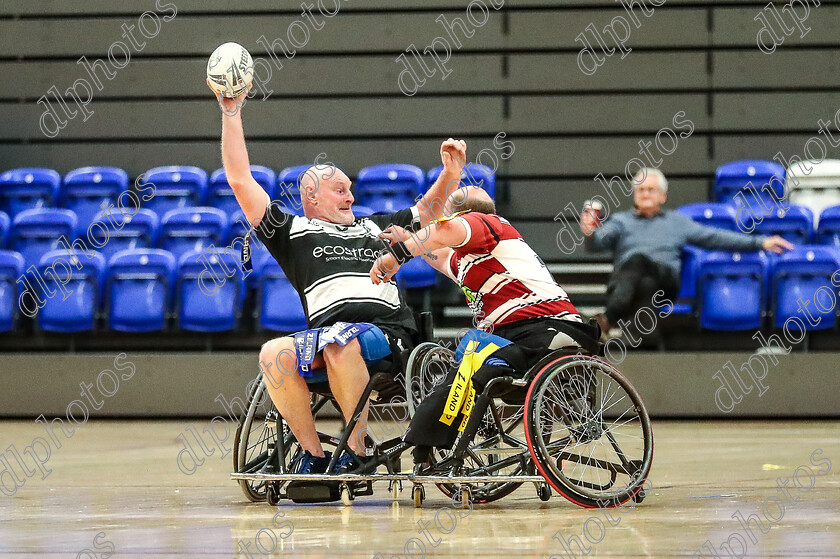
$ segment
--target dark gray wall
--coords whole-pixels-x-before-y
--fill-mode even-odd
[[[396,160],[428,168],[439,163],[438,143],[447,136],[465,137],[473,157],[503,130],[515,144],[515,155],[499,164],[504,209],[548,261],[563,258],[553,242],[558,225],[551,220],[570,201],[576,205],[602,190],[592,181],[596,174],[623,175],[626,162],[639,154],[638,140],[650,140],[682,110],[695,129],[661,165],[672,181],[671,206],[707,199],[711,176],[718,164],[734,159],[802,155],[806,140],[817,133],[817,119],[831,120],[838,108],[840,3],[823,0],[803,24],[811,29],[804,38],[795,30],[772,55],[760,52],[755,42],[760,23],[753,20],[767,2],[669,0],[646,17],[636,8],[641,28],[632,28],[625,58],[613,53],[593,75],[584,74],[576,63],[581,44],[574,40],[590,23],[601,29],[617,17],[630,18],[616,1],[507,0],[500,11],[490,9],[488,22],[453,51],[447,80],[432,75],[413,97],[404,96],[396,82],[402,66],[394,61],[412,43],[421,49],[446,31],[435,18],[465,18],[466,0],[341,0],[341,11],[274,72],[267,87],[275,91],[268,100],[252,102],[244,111],[251,162],[278,168],[311,161],[320,151],[353,176],[363,166]],[[75,2],[4,0],[0,8],[0,108],[5,118],[0,130],[0,169],[22,166],[48,166],[63,172],[82,165],[103,164],[124,167],[133,176],[160,164],[194,164],[211,171],[219,166],[220,115],[203,81],[207,56],[220,42],[240,41],[256,58],[267,55],[256,39],[283,37],[294,19],[302,19],[298,1],[256,0],[240,4],[219,0],[174,0],[178,13],[109,81],[94,96],[86,123],[78,115],[52,140],[38,130],[43,107],[36,102],[55,84],[63,93],[77,78],[90,78],[77,61],[83,54],[90,60],[107,57],[108,46],[122,38],[121,24],[135,24],[143,10],[171,14],[167,0],[124,1],[80,0]]]
[[[95,384],[101,371],[108,370],[131,377],[122,381],[114,397],[102,399],[95,388],[90,389],[100,401],[101,409],[90,413],[96,417],[211,416],[224,414],[224,408],[215,399],[221,393],[227,402],[235,398],[246,399],[246,385],[256,377],[256,355],[252,352],[178,353],[129,352],[116,363],[125,370],[115,370],[115,353],[68,354],[28,353],[3,355],[0,372],[26,382],[5,382],[0,395],[0,416],[33,418],[41,414],[65,417],[68,405],[75,400],[83,400],[80,383]],[[659,417],[753,417],[838,416],[840,412],[840,391],[836,391],[837,353],[795,353],[777,356],[778,364],[770,366],[763,382],[768,389],[760,396],[754,387],[748,394],[734,394],[743,400],[728,414],[722,413],[715,403],[715,394],[721,382],[712,377],[730,360],[737,369],[750,358],[751,352],[672,353],[629,353],[619,368],[631,381],[642,397],[650,414]],[[106,390],[114,390],[103,376],[102,383]],[[741,372],[744,384],[751,383],[750,376]],[[729,384],[736,385],[730,373],[724,372]],[[136,368],[132,377],[128,362]],[[83,413],[75,405],[73,414]],[[762,373],[756,364],[756,374]]]

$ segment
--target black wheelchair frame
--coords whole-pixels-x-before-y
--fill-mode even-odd
[[[646,496],[643,487],[650,470],[653,453],[653,434],[643,402],[628,380],[611,365],[576,348],[557,349],[542,359],[522,378],[504,377],[492,379],[478,395],[466,426],[456,441],[453,450],[434,449],[434,464],[419,473],[401,472],[400,456],[411,447],[396,436],[374,445],[362,469],[342,474],[297,474],[290,471],[294,463],[296,440],[267,397],[263,378],[259,380],[249,398],[248,409],[237,427],[232,478],[238,481],[249,499],[276,505],[283,497],[298,502],[325,502],[341,500],[347,506],[358,496],[372,495],[375,481],[388,481],[391,494],[396,500],[404,482],[411,482],[414,505],[420,508],[425,498],[424,484],[433,483],[447,496],[477,503],[494,501],[508,495],[524,483],[534,483],[540,500],[548,501],[552,488],[570,501],[584,507],[612,507],[631,500],[639,502]],[[404,386],[390,373],[374,372],[352,416],[338,438],[319,432],[321,443],[334,449],[327,473],[333,470],[366,406],[404,392],[409,410],[432,388],[424,380],[432,365],[441,369],[436,380],[446,375],[442,364],[452,361],[452,350],[427,341],[415,347],[406,361]],[[252,427],[259,407],[268,404],[262,420],[268,436],[251,446]],[[315,386],[312,408],[313,416],[331,399],[328,390]],[[605,440],[602,452],[587,446]],[[249,458],[248,450],[260,444],[259,454]],[[370,473],[382,465],[388,473]],[[627,397],[624,412],[618,404]]]

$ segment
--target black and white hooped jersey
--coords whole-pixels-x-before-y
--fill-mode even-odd
[[[282,211],[278,204],[271,204],[255,232],[284,271],[291,284],[300,296],[311,328],[327,326],[339,321],[350,322],[368,322],[380,325],[395,325],[411,331],[416,330],[412,313],[403,300],[394,279],[374,286],[369,275],[371,267],[386,245],[377,236],[391,224],[408,228],[419,219],[416,207],[401,210],[396,213],[357,218],[352,225],[340,225],[320,220],[291,215]]]

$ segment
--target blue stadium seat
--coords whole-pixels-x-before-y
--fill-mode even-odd
[[[682,250],[681,259],[681,267],[680,290],[672,310],[672,314],[680,315],[691,314],[694,309],[697,292],[697,282],[699,267],[699,263],[706,251],[690,245],[686,245]]]
[[[840,248],[840,204],[826,208],[821,212],[816,233],[816,243],[823,245],[829,245]]]
[[[45,283],[46,290],[55,292],[53,297],[41,292],[41,296],[45,301],[45,305],[38,313],[38,325],[42,330],[60,332],[76,332],[93,330],[98,313],[101,308],[106,262],[101,254],[95,253],[80,259],[70,257],[64,249],[51,251],[44,254],[37,268]],[[81,269],[76,268],[81,263]]]
[[[766,303],[767,278],[769,267],[766,256],[762,253],[734,253],[719,251],[705,253],[699,264],[698,283],[698,305],[700,309],[700,324],[703,329],[730,331],[755,329],[761,327]]]
[[[240,210],[232,214],[229,222],[228,235],[225,240],[225,244],[228,245],[235,239],[244,236],[251,228],[243,212]],[[252,241],[257,237],[253,236]]]
[[[7,171],[0,175],[0,211],[4,211],[12,218],[24,210],[51,207],[56,206],[59,199],[61,180],[59,173],[51,169],[37,168],[20,168]]]
[[[491,197],[495,199],[496,181],[495,173],[487,166],[474,163],[468,163],[462,168],[460,186],[481,186]],[[430,170],[427,174],[427,186],[431,187],[443,170],[443,166],[439,166]]]
[[[119,211],[111,210],[111,217],[117,225],[115,226],[104,212],[100,212],[94,219],[92,223],[101,223],[101,226],[90,226],[88,239],[93,241],[93,247],[109,260],[114,255],[119,251],[156,247],[160,231],[160,220],[155,212],[140,208],[135,215],[124,218]]]
[[[774,201],[772,196],[761,189],[767,184],[775,191],[777,198],[784,199],[785,170],[783,166],[773,161],[757,160],[744,160],[726,163],[718,167],[715,174],[715,183],[713,189],[713,198],[718,202],[742,206],[741,202],[736,200],[735,196],[746,187],[748,183],[752,184],[764,207],[774,208]],[[744,195],[748,203],[757,216],[761,215],[755,205],[755,198],[749,191],[745,191]]]
[[[124,170],[113,167],[85,167],[71,171],[65,175],[63,185],[61,190],[60,205],[75,212],[80,226],[85,227],[102,211],[101,203],[108,203],[112,206],[117,206],[117,197],[129,188],[128,175]]]
[[[205,171],[199,168],[190,166],[165,166],[151,169],[145,173],[138,181],[141,185],[154,185],[154,196],[143,203],[144,207],[153,210],[160,216],[171,210],[192,206],[201,206],[206,198],[207,186],[207,175]],[[142,193],[144,198],[148,198],[151,193],[150,191]],[[144,190],[151,186],[143,186]]]
[[[735,219],[735,210],[733,206],[715,203],[695,203],[680,207],[676,211],[691,218],[702,225],[735,231],[738,231]]]
[[[372,215],[374,213],[373,209],[363,205],[358,205],[354,203],[352,207],[353,213],[355,217],[364,217]]]
[[[136,249],[118,252],[110,259],[106,286],[109,327],[114,330],[128,332],[146,332],[163,330],[166,326],[167,313],[171,309],[175,282],[176,261],[173,255],[167,251],[156,249]]]
[[[273,258],[269,257],[255,264],[255,274],[258,279],[258,293],[257,304],[259,329],[283,332],[296,332],[307,328],[307,319],[299,295],[294,289],[278,264]]]
[[[760,222],[756,223],[754,233],[764,235],[780,235],[790,242],[798,245],[811,243],[814,220],[812,211],[804,206],[792,205],[784,216],[780,216],[780,212],[772,212],[764,216]]]
[[[425,177],[422,170],[414,165],[400,164],[385,164],[364,168],[359,172],[356,183],[356,196],[360,204],[368,206],[375,212],[392,212],[409,207],[415,204],[415,199],[423,192],[425,185]]]
[[[12,331],[15,327],[18,314],[18,297],[19,297],[17,280],[24,272],[24,258],[17,252],[4,250],[0,250],[0,332]]]
[[[833,328],[836,323],[836,311],[838,290],[831,282],[832,275],[840,268],[840,250],[833,247],[807,245],[797,247],[774,260],[771,271],[772,303],[773,325],[778,328],[782,328],[789,317],[798,317],[808,330],[819,330]]]
[[[11,229],[10,248],[22,254],[27,266],[39,264],[43,255],[51,250],[58,248],[59,237],[64,236],[68,243],[72,243],[77,224],[76,216],[71,210],[46,208],[26,210],[15,216]]]
[[[0,212],[0,250],[4,249],[8,244],[8,240],[10,235],[10,231],[11,223],[8,215],[4,212]]]
[[[273,199],[278,201],[285,207],[287,212],[294,215],[303,216],[299,187],[300,180],[304,174],[312,165],[305,164],[285,168],[278,173],[277,178],[277,187]]]
[[[227,215],[230,216],[240,211],[240,207],[228,182],[223,167],[212,173],[209,183],[207,205],[220,209]],[[251,172],[254,178],[263,188],[272,200],[274,199],[276,188],[276,176],[273,170],[263,166],[251,165]]]
[[[436,284],[437,274],[436,270],[426,263],[423,259],[418,257],[411,260],[402,265],[397,272],[396,277],[399,286],[403,288],[425,288],[434,286]]]
[[[229,253],[219,253],[203,256],[201,251],[193,251],[183,255],[179,261],[177,287],[179,309],[178,314],[180,327],[184,330],[204,332],[213,332],[226,331],[235,329],[242,312],[242,287],[241,276],[238,272],[238,259]],[[226,278],[222,277],[221,266],[236,271],[231,277]],[[213,273],[222,281],[218,282],[213,279]],[[212,269],[207,268],[208,262]]]
[[[166,213],[161,221],[160,242],[160,248],[170,251],[180,262],[180,257],[187,252],[194,251],[201,251],[212,244],[218,248],[223,248],[224,242],[228,237],[228,221],[226,216],[220,209],[207,207],[197,207],[172,210]]]

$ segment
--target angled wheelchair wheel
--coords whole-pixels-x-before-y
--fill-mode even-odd
[[[264,377],[256,384],[250,396],[246,415],[240,419],[235,436],[233,453],[234,471],[238,473],[254,473],[263,471],[278,443],[278,432],[282,436],[284,452],[279,461],[281,469],[287,472],[291,470],[298,457],[302,454],[302,450],[291,432],[282,420],[267,392]],[[269,497],[276,501],[281,495],[281,490],[286,482],[268,482],[260,480],[239,480],[240,487],[248,499],[254,502],[266,501]],[[336,446],[337,441],[334,437],[318,432],[319,439],[325,448]],[[270,496],[268,490],[273,492]]]
[[[407,360],[405,376],[406,396],[410,417],[413,417],[416,408],[434,389],[437,385],[444,381],[454,358],[454,352],[433,342],[424,342],[415,347]]]
[[[249,396],[247,412],[244,417],[240,418],[234,440],[233,459],[234,471],[238,473],[251,473],[261,471],[267,462],[270,452],[270,448],[276,444],[277,436],[277,427],[279,416],[265,389],[265,381],[261,378]],[[267,496],[268,484],[262,481],[240,480],[239,484],[247,498],[254,502],[265,501]]]
[[[525,405],[525,432],[531,456],[540,473],[552,487],[569,500],[583,507],[612,507],[628,501],[640,492],[650,470],[653,453],[653,437],[649,418],[641,398],[628,380],[609,364],[592,357],[576,355],[558,357],[545,363],[535,375],[527,394]]]

